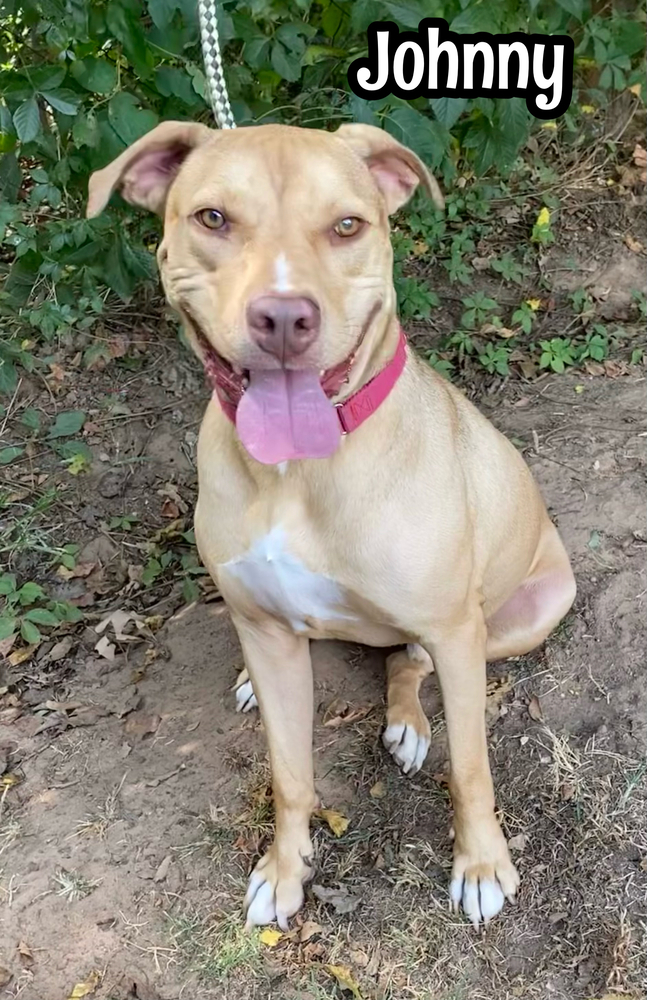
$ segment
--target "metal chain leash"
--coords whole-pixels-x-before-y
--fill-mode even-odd
[[[218,30],[216,4],[215,0],[199,0],[198,5],[203,56],[212,107],[218,126],[223,129],[236,128],[223,71]]]

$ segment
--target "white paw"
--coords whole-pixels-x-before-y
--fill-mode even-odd
[[[426,734],[418,732],[414,726],[403,723],[391,723],[384,731],[382,738],[384,744],[405,774],[415,774],[421,767],[426,757],[430,744],[430,739]]]
[[[497,835],[490,850],[480,850],[481,858],[488,855],[497,859],[491,862],[481,861],[470,861],[469,856],[461,852],[455,853],[450,892],[452,908],[457,913],[461,905],[467,917],[477,929],[481,923],[485,925],[500,912],[506,899],[514,901],[519,882],[519,876],[509,857],[506,842],[497,826]]]
[[[258,703],[254,693],[251,681],[248,679],[235,689],[236,707],[236,712],[247,712],[254,708],[258,708]]]
[[[487,925],[490,919],[500,912],[504,904],[505,898],[499,882],[488,879],[470,879],[460,876],[452,879],[450,893],[453,908],[456,913],[461,905],[467,917],[477,929],[480,923]]]
[[[276,922],[283,931],[288,931],[288,920],[303,906],[304,896],[303,884],[311,875],[311,868],[301,853],[297,851],[293,871],[279,875],[278,866],[274,858],[273,849],[268,852],[261,860],[251,874],[244,902],[244,908],[246,916],[246,927],[250,928]]]

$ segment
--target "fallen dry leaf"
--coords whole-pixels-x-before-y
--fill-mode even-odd
[[[386,795],[386,791],[383,781],[378,781],[370,788],[369,793],[370,796],[375,799],[383,799]]]
[[[491,719],[499,715],[502,698],[511,691],[513,684],[510,674],[507,674],[499,677],[494,677],[489,680],[487,684],[486,695],[486,718]]]
[[[531,719],[538,722],[543,721],[543,713],[539,699],[536,695],[532,695],[528,707],[528,712]]]
[[[359,986],[350,969],[346,966],[328,965],[323,966],[329,974],[334,978],[342,990],[349,992],[358,1000],[362,1000],[362,995],[360,991]]]
[[[508,840],[508,846],[510,850],[522,852],[525,848],[528,839],[526,835],[522,833],[516,835]]]
[[[350,957],[354,965],[365,970],[369,963],[369,958],[363,950],[359,948],[351,948],[350,953]]]
[[[93,971],[84,982],[80,982],[76,984],[67,1000],[80,1000],[94,992],[101,981],[101,973],[97,971]]]
[[[15,651],[8,656],[9,661],[12,666],[16,666],[25,662],[31,658],[31,657],[37,649],[40,643],[37,643],[24,647]]]
[[[153,880],[157,883],[166,880],[172,859],[172,855],[169,854],[165,856],[155,872]]]
[[[22,715],[22,709],[18,707],[14,707],[10,708],[7,708],[0,711],[0,725],[8,725],[12,723]]]
[[[341,837],[346,831],[351,821],[335,810],[327,809],[319,809],[315,811],[314,815],[325,821],[336,837]]]
[[[560,792],[561,797],[563,801],[567,801],[571,800],[574,796],[576,791],[575,785],[570,782],[566,782],[561,785]]]
[[[18,637],[16,632],[11,635],[0,641],[0,657],[6,657],[10,652]]]
[[[645,246],[638,240],[634,238],[630,233],[624,236],[624,241],[626,245],[633,253],[640,254],[645,251]]]
[[[259,933],[259,940],[265,945],[270,948],[274,948],[276,946],[283,936],[282,932],[271,928],[267,928]]]
[[[180,513],[178,505],[173,501],[167,498],[164,501],[161,508],[161,516],[169,518],[176,519]]]
[[[56,662],[64,658],[71,650],[74,644],[75,639],[71,636],[66,636],[54,645],[47,655],[47,660],[49,661]]]
[[[328,707],[325,711],[323,717],[323,725],[329,728],[336,728],[342,725],[346,725],[360,720],[366,717],[372,710],[375,706],[371,705],[353,707],[348,703],[341,699],[335,699]]]
[[[303,943],[307,942],[313,937],[318,934],[324,933],[324,928],[319,924],[314,921],[306,920],[299,930],[299,941]]]
[[[3,967],[0,967],[0,987],[4,987],[11,981],[12,977],[12,973],[7,969]]]
[[[100,656],[111,661],[115,660],[116,648],[115,644],[110,642],[106,636],[102,636],[95,646],[94,649]]]
[[[17,949],[22,963],[26,968],[30,968],[34,963],[34,959],[32,951],[29,945],[24,940],[20,940]]]
[[[313,962],[315,959],[320,958],[325,954],[325,947],[319,942],[308,942],[303,949],[303,957],[306,962]]]
[[[312,893],[321,901],[333,907],[338,914],[343,914],[353,912],[358,906],[360,901],[359,897],[353,895],[344,888],[333,889],[316,884],[312,886]]]
[[[145,736],[156,732],[161,720],[160,715],[150,714],[140,711],[135,711],[130,714],[125,723],[125,732],[141,739]]]
[[[184,501],[175,485],[171,482],[167,482],[162,488],[157,491],[158,495],[169,499],[174,502],[174,503],[178,509],[178,513],[187,513],[189,509],[189,505]]]
[[[34,711],[45,710],[52,712],[69,712],[74,711],[82,707],[82,702],[68,702],[52,700],[48,700],[34,706]]]

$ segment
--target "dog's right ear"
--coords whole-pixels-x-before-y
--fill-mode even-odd
[[[162,123],[138,140],[105,168],[93,173],[90,178],[86,217],[93,218],[105,208],[113,192],[117,189],[125,200],[132,204],[146,208],[158,214],[163,213],[167,195],[172,182],[184,160],[192,150],[218,133],[199,123],[167,121]]]

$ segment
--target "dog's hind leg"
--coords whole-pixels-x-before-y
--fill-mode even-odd
[[[434,670],[432,659],[420,645],[411,644],[404,650],[388,657],[386,666],[387,674],[387,703],[386,726],[382,737],[384,744],[405,774],[414,774],[420,769],[429,749],[430,741],[430,727],[419,700],[420,683]]]
[[[259,706],[247,669],[243,669],[239,674],[234,686],[236,705],[236,711],[245,713]]]

